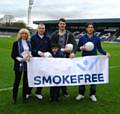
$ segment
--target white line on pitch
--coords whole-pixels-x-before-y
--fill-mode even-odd
[[[14,88],[12,87],[7,87],[9,88],[4,88],[0,89],[0,92],[5,91],[12,90]],[[19,88],[22,88],[22,86],[19,86]]]

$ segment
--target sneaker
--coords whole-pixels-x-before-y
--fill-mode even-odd
[[[90,98],[94,103],[95,101],[96,103],[97,99],[95,95],[91,95]]]
[[[26,96],[26,98],[27,100],[30,96],[28,93]]]
[[[43,98],[44,97],[40,94],[36,94],[35,96],[39,99],[42,100]]]
[[[65,97],[69,97],[71,95],[67,94],[62,95]]]
[[[84,99],[84,96],[80,94],[78,94],[78,97],[77,95],[76,100],[79,100]]]

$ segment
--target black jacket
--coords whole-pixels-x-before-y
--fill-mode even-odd
[[[18,47],[18,41],[15,41],[13,44],[12,49],[11,56],[14,61],[14,70],[20,70],[20,66],[21,62],[19,62],[16,58],[16,57],[20,57]],[[26,67],[26,62],[22,63],[25,64]],[[29,47],[30,49],[30,44]],[[26,69],[25,68],[25,70],[26,70]]]
[[[11,56],[14,61],[14,70],[19,70],[19,68],[20,62],[15,58],[18,57],[19,57],[18,45],[18,41],[15,41],[13,44],[11,55]]]
[[[75,53],[76,50],[77,44],[75,39],[73,35],[70,31],[66,31],[65,38],[65,45],[69,43],[73,44],[74,48],[73,50]],[[58,44],[59,46],[58,42],[59,44],[59,37],[58,30],[56,30],[51,36],[51,45],[54,44]]]

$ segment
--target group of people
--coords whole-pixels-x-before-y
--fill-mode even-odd
[[[66,30],[66,23],[65,19],[61,18],[58,22],[58,30],[57,30],[52,34],[50,38],[49,38],[45,32],[45,25],[41,23],[38,26],[36,34],[31,37],[30,36],[29,30],[28,30],[25,28],[23,28],[18,32],[17,41],[14,42],[13,45],[11,56],[14,61],[14,66],[15,78],[13,86],[13,91],[12,102],[15,103],[16,103],[17,99],[18,89],[22,75],[23,73],[23,98],[23,102],[27,102],[25,101],[30,97],[32,89],[32,88],[28,86],[27,71],[27,63],[25,62],[30,61],[31,56],[32,57],[45,57],[46,53],[50,53],[49,54],[50,57],[61,58],[71,58],[75,57],[75,52],[78,51],[82,51],[82,56],[88,56],[97,55],[97,49],[101,54],[106,55],[110,56],[109,55],[109,53],[108,53],[102,49],[101,44],[100,38],[94,35],[94,31],[95,31],[93,23],[87,23],[86,26],[86,33],[83,37],[79,39],[79,41],[78,46],[75,39],[73,35],[70,31]],[[66,86],[61,86],[57,87],[50,87],[50,100],[51,102],[55,101],[59,101],[59,98],[61,94],[66,97],[69,97],[68,91]],[[91,85],[90,90],[90,97],[92,101],[97,101],[96,94],[96,85]],[[76,100],[80,100],[84,98],[85,92],[85,85],[81,85],[80,87],[79,85],[79,93],[77,97],[76,96]],[[40,87],[36,88],[35,96],[39,99],[41,100],[43,99],[42,92],[43,87]],[[84,44],[87,42],[91,42],[94,44],[94,48],[92,51],[88,51],[85,47]],[[71,44],[73,45],[73,49],[71,50],[65,46],[67,45],[65,44]]]

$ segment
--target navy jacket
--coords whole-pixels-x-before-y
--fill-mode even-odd
[[[32,55],[35,57],[39,57],[38,52],[39,51],[45,52],[50,51],[50,41],[49,37],[46,36],[46,33],[43,38],[40,38],[36,32],[36,34],[32,36],[30,40],[31,46]]]
[[[81,45],[82,46],[87,42],[92,42],[94,45],[94,49],[91,51],[82,51],[82,56],[88,56],[93,55],[97,55],[97,49],[101,54],[106,55],[106,51],[103,50],[101,45],[101,41],[99,37],[94,35],[93,35],[92,39],[91,37],[90,39],[86,33],[84,36],[79,39],[78,48],[79,52],[80,50]]]
[[[57,58],[61,58],[65,56],[64,55],[62,51],[59,50],[55,53],[51,52],[53,57]]]

